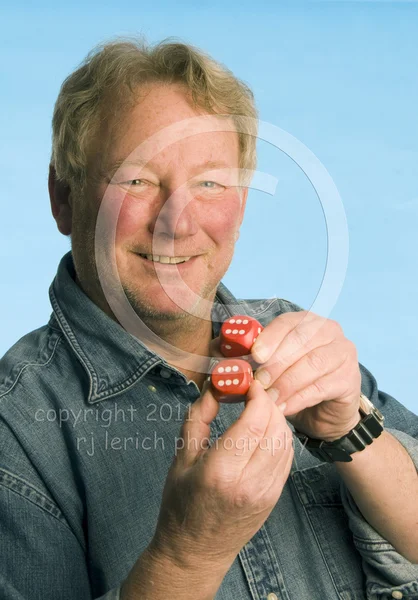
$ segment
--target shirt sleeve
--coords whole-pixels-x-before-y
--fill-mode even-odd
[[[362,515],[346,485],[342,480],[341,485],[341,494],[342,502],[349,519],[349,525],[353,535],[353,541],[362,558],[363,568],[366,579],[366,590],[368,600],[380,600],[384,598],[399,598],[418,599],[418,564],[412,563],[396,551],[394,547],[375,530]],[[385,417],[385,429],[399,441],[407,451],[414,463],[418,472],[418,417],[385,392],[378,391],[375,379],[361,364],[362,380],[362,391],[381,411]]]
[[[79,542],[55,505],[48,498],[32,485],[0,467],[0,599],[5,600],[81,600],[92,600],[92,597],[84,551]],[[120,600],[120,587],[107,591],[99,600]]]

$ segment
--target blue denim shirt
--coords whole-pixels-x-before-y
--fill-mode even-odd
[[[49,323],[21,338],[0,361],[0,594],[1,600],[118,600],[121,583],[153,537],[165,479],[175,452],[175,444],[187,407],[201,395],[196,384],[132,336],[97,307],[74,282],[72,254],[65,254],[49,291],[53,311]],[[266,522],[240,552],[220,586],[215,600],[265,600],[271,593],[281,600],[350,600],[391,598],[395,589],[406,598],[418,598],[418,568],[403,557],[365,521],[333,465],[316,460],[294,436],[295,453],[291,472],[280,498]],[[373,375],[361,365],[362,390],[385,415],[387,428],[404,446],[418,467],[418,418],[385,392],[379,391]],[[236,300],[221,282],[213,309],[213,336],[218,335],[221,322],[231,315],[224,304],[236,304],[240,313],[256,317],[264,326],[280,313],[301,309],[287,300]],[[242,404],[222,404],[212,427],[212,442],[236,420],[243,408]]]

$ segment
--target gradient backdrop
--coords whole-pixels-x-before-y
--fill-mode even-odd
[[[344,286],[330,317],[340,322],[347,336],[356,343],[360,361],[373,372],[381,388],[418,414],[418,284],[417,280],[418,234],[418,4],[414,2],[299,2],[199,1],[110,2],[94,0],[88,3],[77,1],[68,4],[16,2],[4,6],[1,26],[1,126],[0,307],[0,356],[26,332],[45,324],[51,311],[47,292],[60,258],[69,248],[69,240],[58,233],[50,213],[47,186],[52,111],[61,83],[93,46],[113,36],[144,34],[151,44],[169,36],[196,45],[220,61],[251,86],[255,94],[261,119],[286,130],[311,150],[327,169],[342,197],[349,229],[349,263]],[[274,195],[251,190],[235,257],[223,282],[239,297],[256,298],[280,296],[309,309],[319,292],[327,260],[327,228],[321,203],[303,171],[288,157],[266,142],[259,141],[259,169],[278,178]]]

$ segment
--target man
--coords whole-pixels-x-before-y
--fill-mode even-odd
[[[53,148],[49,184],[52,212],[60,232],[71,237],[72,251],[63,257],[49,292],[53,311],[48,324],[22,338],[1,360],[0,524],[2,545],[0,579],[2,600],[43,599],[235,599],[412,598],[418,596],[418,418],[379,388],[370,372],[358,364],[355,348],[335,322],[309,313],[286,300],[236,300],[220,281],[229,266],[244,213],[249,173],[255,169],[255,108],[250,90],[221,65],[188,45],[164,42],[151,49],[142,43],[114,42],[96,50],[63,84],[53,115]],[[205,379],[219,352],[218,339],[221,322],[240,313],[257,319],[265,326],[251,350],[257,377],[244,402],[226,403],[215,397]],[[348,440],[368,438],[360,424],[367,422],[371,432],[364,448],[351,446]],[[364,395],[385,415],[383,432],[379,415]],[[324,440],[323,450],[315,452],[313,440]],[[121,288],[132,310],[121,299]]]

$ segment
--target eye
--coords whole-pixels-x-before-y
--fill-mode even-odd
[[[218,183],[211,181],[204,181],[199,184],[207,189],[214,189],[217,187],[223,187],[218,184]],[[206,186],[206,184],[209,184],[209,186]]]
[[[134,179],[132,180],[128,180],[126,183],[133,186],[137,187],[141,184],[145,184],[145,181],[141,179]]]

